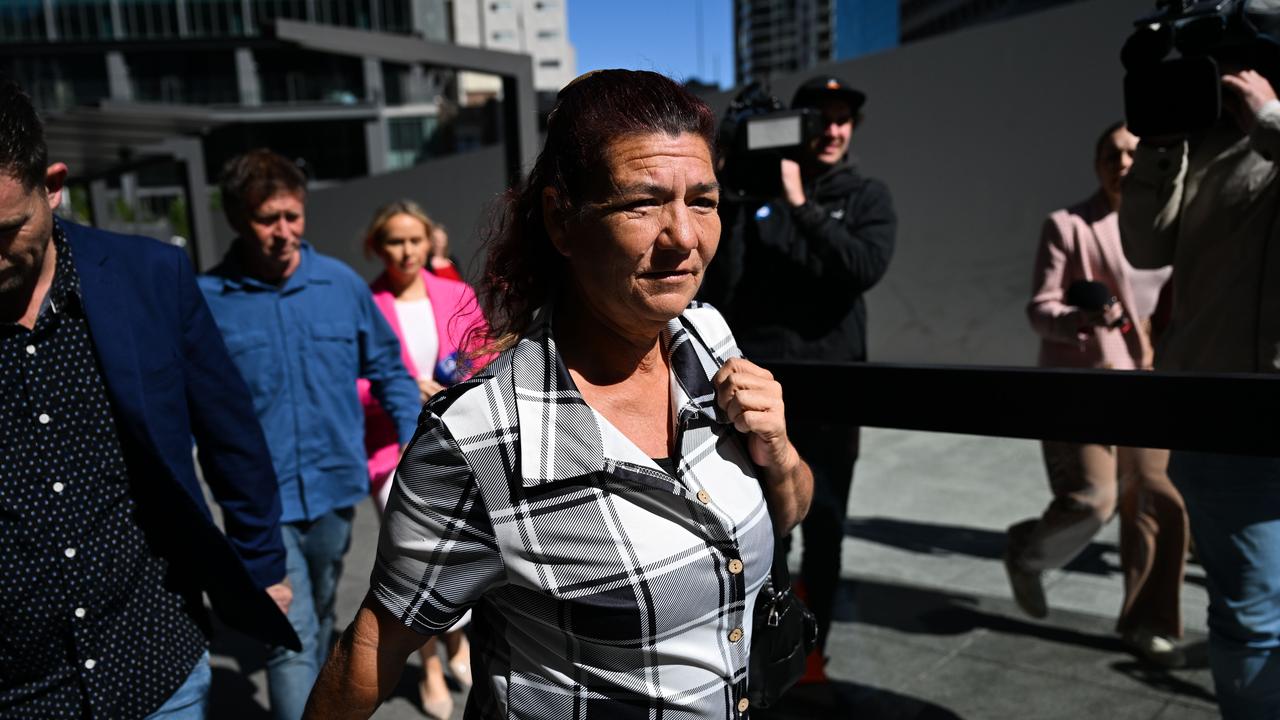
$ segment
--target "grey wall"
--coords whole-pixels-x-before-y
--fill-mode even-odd
[[[482,263],[478,256],[480,229],[487,220],[489,207],[506,188],[506,161],[504,145],[494,146],[430,161],[410,168],[351,181],[338,186],[309,191],[306,207],[306,239],[320,251],[344,261],[370,280],[383,269],[379,261],[365,259],[360,248],[363,234],[376,209],[383,204],[400,199],[410,199],[419,203],[433,219],[445,224],[449,231],[451,253],[458,261],[467,279],[477,279]],[[225,251],[234,235],[222,216],[217,219],[220,251]]]
[[[1151,13],[1155,0],[1091,0],[914,44],[891,51],[774,80],[773,90],[786,102],[799,82],[821,72],[833,73],[868,93],[864,124],[854,132],[853,151],[865,173],[885,180],[893,192],[900,219],[897,251],[884,282],[868,295],[872,360],[898,362],[1033,365],[1038,342],[1024,316],[1041,222],[1049,212],[1087,197],[1097,187],[1092,168],[1093,144],[1100,130],[1123,115],[1119,50],[1135,18]]]

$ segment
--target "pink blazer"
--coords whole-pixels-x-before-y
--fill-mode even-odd
[[[481,331],[487,328],[473,289],[465,283],[436,276],[423,270],[427,296],[431,303],[439,339],[438,361],[446,358],[463,348],[468,341],[475,342],[467,336],[473,327]],[[365,440],[371,484],[375,490],[387,479],[396,466],[399,446],[396,428],[371,392],[368,380],[360,379],[358,383],[359,396],[365,411]],[[389,288],[385,273],[374,280],[371,286],[374,301],[401,342],[401,358],[408,371],[415,379],[424,375],[430,376],[435,368],[417,368],[406,348],[395,307],[395,297]]]
[[[1032,297],[1026,309],[1032,326],[1042,339],[1038,364],[1045,367],[1148,369],[1152,366],[1152,351],[1148,335],[1149,317],[1137,316],[1134,308],[1155,308],[1159,286],[1168,278],[1170,271],[1135,271],[1123,255],[1117,217],[1101,191],[1087,201],[1051,214],[1044,225],[1034,271]],[[1093,328],[1081,342],[1073,313],[1077,308],[1066,304],[1064,300],[1068,287],[1077,280],[1110,281],[1134,328],[1123,334],[1119,329]],[[1137,273],[1144,273],[1143,282],[1137,285],[1133,282]],[[1111,277],[1095,277],[1095,267]]]

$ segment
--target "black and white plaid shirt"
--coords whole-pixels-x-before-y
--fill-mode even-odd
[[[416,632],[440,633],[474,605],[475,684],[467,708],[467,718],[743,718],[747,711],[747,673],[754,600],[770,569],[774,535],[765,500],[742,440],[716,405],[711,379],[723,359],[739,353],[726,325],[714,308],[691,308],[668,324],[663,342],[671,357],[673,402],[678,411],[677,476],[672,478],[584,401],[562,363],[550,331],[551,313],[544,309],[527,336],[476,377],[441,394],[424,411],[418,433],[400,465],[384,524],[371,589],[380,603]]]

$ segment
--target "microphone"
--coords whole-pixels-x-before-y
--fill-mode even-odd
[[[1106,284],[1097,281],[1083,280],[1077,280],[1068,287],[1065,297],[1066,303],[1087,311],[1104,311],[1118,301]],[[1132,331],[1133,324],[1126,312],[1119,318],[1106,326],[1113,329],[1119,328],[1123,334]]]

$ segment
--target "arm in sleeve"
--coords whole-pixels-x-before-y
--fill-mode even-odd
[[[1118,213],[1122,245],[1127,259],[1133,267],[1141,269],[1154,269],[1171,265],[1173,261],[1187,167],[1188,147],[1186,141],[1166,149],[1140,143],[1134,155],[1134,164],[1123,181],[1121,206]]]
[[[187,255],[177,251],[178,298],[182,325],[182,345],[186,400],[204,478],[223,513],[226,535],[257,585],[264,588],[282,581],[286,577],[285,552],[280,526],[281,504],[277,480],[264,434],[253,408],[250,392],[229,355],[220,332],[195,281]]]
[[[407,444],[414,434],[421,406],[420,394],[416,383],[409,374],[402,361],[399,340],[373,301],[372,296],[366,291],[355,295],[359,308],[359,326],[358,337],[360,356],[360,377],[367,379],[374,397],[393,420],[401,444]]]
[[[453,625],[487,591],[505,583],[506,572],[492,524],[472,470],[440,418],[432,412],[424,415],[422,427],[408,448],[397,470],[397,478],[383,520],[376,565],[371,580],[371,596],[405,625],[422,634],[435,635]]]
[[[1070,254],[1067,249],[1067,238],[1071,231],[1067,213],[1059,211],[1045,220],[1033,272],[1032,297],[1026,308],[1028,318],[1034,331],[1045,340],[1073,345],[1078,343],[1078,309],[1063,302]]]
[[[814,276],[849,285],[852,292],[860,294],[869,290],[880,281],[887,269],[894,250],[897,220],[889,190],[881,181],[870,179],[843,219],[837,220],[816,203],[808,202],[791,210],[791,216],[804,243],[799,258],[806,263]]]
[[[1264,157],[1273,162],[1280,160],[1280,100],[1272,100],[1263,106],[1259,111],[1256,118],[1257,123],[1251,134],[1250,141],[1252,147]]]

